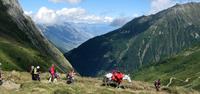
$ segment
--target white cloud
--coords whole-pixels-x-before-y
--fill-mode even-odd
[[[130,21],[130,18],[126,17],[120,17],[122,18],[117,18],[112,21],[110,25],[113,26],[118,27],[119,25],[119,27],[124,25],[125,24],[129,21]]]
[[[102,17],[94,15],[87,15],[84,17],[80,18],[80,20],[82,20],[84,22],[88,23],[89,20],[89,23],[109,23],[113,21],[113,18],[111,17],[106,16]]]
[[[140,16],[141,15],[136,13],[132,15],[134,19],[135,18]]]
[[[83,15],[86,13],[86,10],[81,8],[69,8],[71,9],[67,8],[63,8],[63,9],[56,11],[56,15],[57,14],[60,16],[70,16]]]
[[[174,0],[151,0],[151,5],[150,12],[148,13],[152,14],[156,13],[160,11],[168,8],[176,4],[176,1]]]
[[[30,15],[36,23],[43,24],[58,24],[66,22],[81,23],[90,23],[88,24],[97,23],[111,23],[113,20],[113,18],[108,16],[99,16],[91,14],[88,14],[86,10],[82,8],[63,8],[59,10],[55,10],[49,9],[46,7],[41,7],[38,11],[38,12],[34,14],[31,12],[32,13],[27,12],[24,14]]]
[[[33,13],[32,11],[24,11],[24,14],[31,16]]]
[[[131,16],[127,17],[120,17],[113,19],[113,20],[110,24],[111,26],[120,27],[124,25],[128,22],[135,18],[140,16],[141,15],[136,13]]]
[[[43,23],[52,24],[56,22],[57,18],[57,16],[54,10],[49,9],[45,7],[41,7],[37,13],[33,16],[33,19],[38,23]]]
[[[48,0],[55,3],[58,3],[67,2],[71,4],[76,4],[81,2],[83,0]]]
[[[200,0],[151,0],[150,10],[148,14],[154,14],[158,12],[173,6],[177,3],[184,4],[182,3],[195,2],[200,2]]]

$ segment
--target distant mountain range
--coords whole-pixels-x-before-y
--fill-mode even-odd
[[[17,0],[0,0],[0,56],[1,68],[8,71],[11,70],[26,71],[30,71],[30,67],[33,65],[36,66],[40,66],[42,71],[48,71],[48,70],[51,65],[51,64],[55,64],[57,69],[61,71],[65,71],[73,69],[72,68],[71,64],[66,60],[62,53],[45,38],[41,32],[36,26],[29,16],[24,15],[24,13]]]
[[[126,24],[122,27],[118,29],[104,35],[93,38],[84,43],[77,48],[65,54],[66,58],[70,61],[72,65],[81,75],[88,76],[96,76],[101,75],[106,72],[116,69],[127,73],[131,73],[137,70],[143,66],[149,64],[153,62],[158,62],[174,56],[176,55],[185,49],[192,47],[195,45],[200,43],[200,11],[200,3],[189,3],[187,4],[181,4],[183,5],[178,4],[173,7],[160,12],[154,15],[144,16],[139,17],[134,19]]]
[[[62,24],[55,24],[51,25],[39,24],[38,25],[43,32],[43,33],[47,38],[49,40],[59,49],[64,53],[65,53],[72,49],[77,47],[81,44],[89,39],[99,35],[104,34],[111,30],[112,30],[117,27],[110,26],[109,24],[96,24],[78,23],[64,23]]]

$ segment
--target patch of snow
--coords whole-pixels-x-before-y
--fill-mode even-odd
[[[189,22],[188,25],[191,26],[192,24],[192,22]]]
[[[199,38],[199,34],[197,33],[195,33],[195,37],[196,39]]]

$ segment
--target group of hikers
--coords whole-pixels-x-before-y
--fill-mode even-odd
[[[112,85],[113,83],[113,81],[116,87],[120,87],[120,85],[123,80],[128,80],[126,81],[131,82],[131,79],[129,75],[125,75],[125,74],[119,71],[115,70],[113,70],[113,71],[105,75],[105,78],[103,80],[104,85],[106,85],[106,86],[110,84]],[[161,83],[160,79],[159,79],[155,81],[154,84],[156,90],[159,91],[160,89]]]
[[[49,72],[50,76],[48,80],[50,82],[56,82],[58,78],[59,79],[60,78],[58,72],[57,74],[55,66],[53,63],[52,66],[49,68]],[[32,80],[36,81],[40,81],[40,74],[41,74],[40,70],[40,66],[36,66],[35,68],[35,66],[31,66],[31,68],[30,72],[32,76]],[[121,83],[123,79],[124,75],[122,72],[114,70],[111,75],[113,76],[109,77],[112,79],[109,79],[118,83]],[[70,72],[66,74],[67,81],[65,82],[68,84],[70,84],[74,82],[74,79],[76,74],[74,70],[71,70]],[[161,82],[159,78],[158,80],[155,81],[154,84],[156,90],[159,91],[160,89]],[[2,81],[2,73],[0,68],[0,86],[3,82]],[[1,67],[1,62],[0,65]]]
[[[54,64],[52,64],[52,65],[49,69],[50,78],[49,76],[48,81],[51,82],[57,82],[57,78],[58,80],[60,78],[58,72],[57,72]],[[31,66],[31,68],[30,72],[32,76],[32,80],[36,81],[40,81],[40,66],[34,67],[35,66]],[[66,76],[67,80],[68,85],[69,84],[74,82],[74,79],[76,74],[74,70],[72,70],[68,73],[67,74]]]

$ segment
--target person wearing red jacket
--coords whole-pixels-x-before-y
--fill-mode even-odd
[[[53,63],[49,71],[51,75],[51,82],[53,82],[55,77],[55,65]]]
[[[118,83],[122,83],[121,82],[123,78],[124,74],[118,71],[116,71],[112,72],[113,76],[112,74],[112,80]]]

